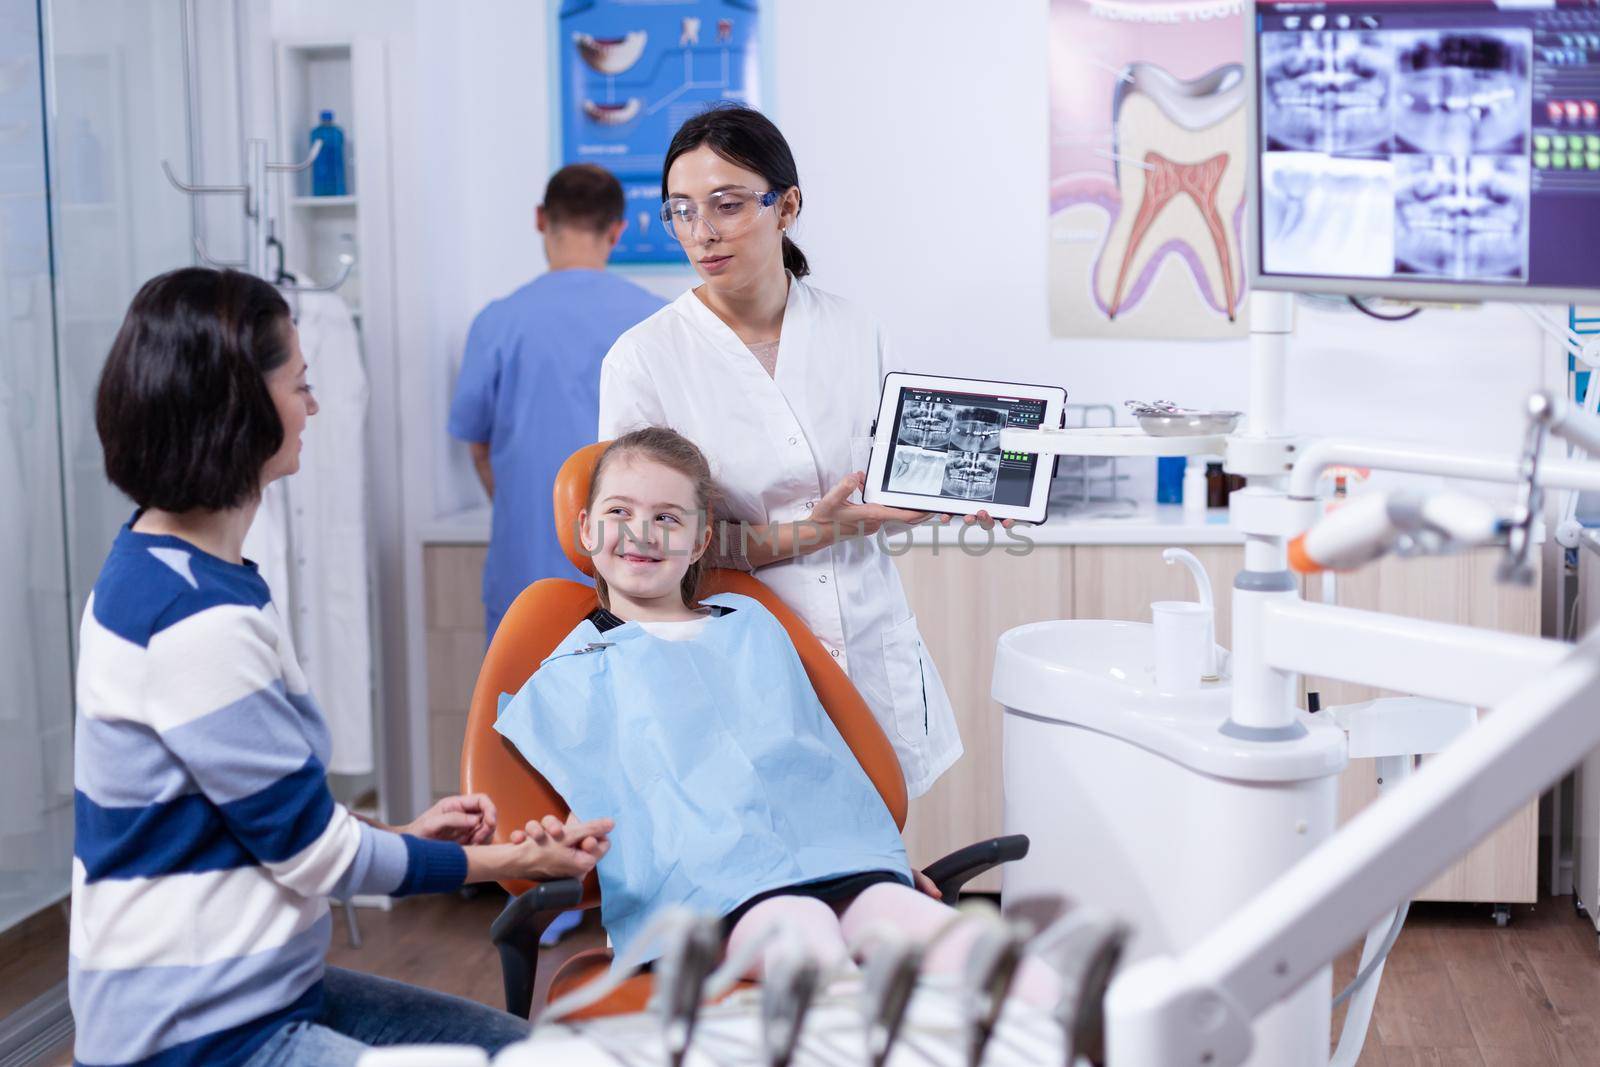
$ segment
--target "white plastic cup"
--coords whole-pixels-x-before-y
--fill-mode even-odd
[[[1182,692],[1199,689],[1206,662],[1206,640],[1210,614],[1200,603],[1184,601],[1160,601],[1151,604],[1155,638],[1155,671],[1157,688],[1164,692]]]

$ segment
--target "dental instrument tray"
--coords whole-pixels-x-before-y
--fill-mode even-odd
[[[1141,429],[1150,436],[1165,437],[1224,435],[1233,432],[1242,416],[1241,412],[1228,410],[1206,411],[1181,408],[1169,401],[1160,400],[1149,403],[1129,400],[1124,403],[1137,420]]]
[[[863,500],[868,503],[936,513],[965,515],[985,511],[994,518],[1040,523],[1046,520],[1053,463],[1037,454],[1004,451],[1001,446],[1002,430],[1054,428],[1061,426],[1066,390],[1060,387],[895,372],[886,374],[874,430]]]

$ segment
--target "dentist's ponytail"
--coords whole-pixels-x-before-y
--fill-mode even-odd
[[[668,148],[663,166],[661,196],[663,202],[668,199],[668,174],[674,161],[682,155],[704,145],[728,162],[760,174],[772,189],[782,195],[793,189],[799,201],[796,218],[803,205],[795,159],[787,142],[776,126],[759,111],[743,105],[730,103],[713,106],[689,119],[678,129]],[[798,279],[810,274],[809,262],[796,243],[785,234],[782,239],[784,267]]]
[[[783,262],[786,270],[796,278],[804,278],[811,272],[805,254],[786,234],[783,238]]]

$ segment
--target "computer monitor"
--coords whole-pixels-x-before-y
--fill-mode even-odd
[[[1255,223],[1248,245],[1252,285],[1265,289],[1367,294],[1415,299],[1592,302],[1600,295],[1600,0],[1318,0],[1258,0],[1247,21],[1252,33],[1246,51],[1251,91],[1250,197]]]

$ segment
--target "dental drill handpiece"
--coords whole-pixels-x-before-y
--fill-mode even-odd
[[[983,928],[969,950],[962,986],[966,1015],[965,1020],[967,1067],[978,1067],[988,1044],[993,1035],[1022,957],[1028,932],[1026,927],[993,917],[983,920]]]
[[[1096,1064],[1104,1063],[1104,1000],[1130,934],[1130,928],[1116,918],[1092,908],[1077,907],[1063,915],[1028,946],[1027,953],[1043,960],[1060,979],[1061,991],[1054,1014],[1064,1036],[1064,1067],[1074,1067],[1080,1057]]]
[[[692,1038],[707,979],[716,966],[721,953],[722,939],[718,920],[705,916],[697,916],[668,931],[664,938],[666,947],[654,966],[655,985],[649,1008],[662,1017],[662,1034],[667,1060],[671,1067],[682,1067]]]
[[[871,1067],[884,1067],[898,1037],[917,983],[924,954],[922,946],[902,936],[891,927],[874,929],[851,950],[863,967],[862,1003],[868,1056]]]
[[[789,1067],[803,1028],[805,1017],[822,982],[822,968],[800,934],[786,929],[780,932],[776,949],[768,953],[762,977],[760,1012],[767,1067]]]

